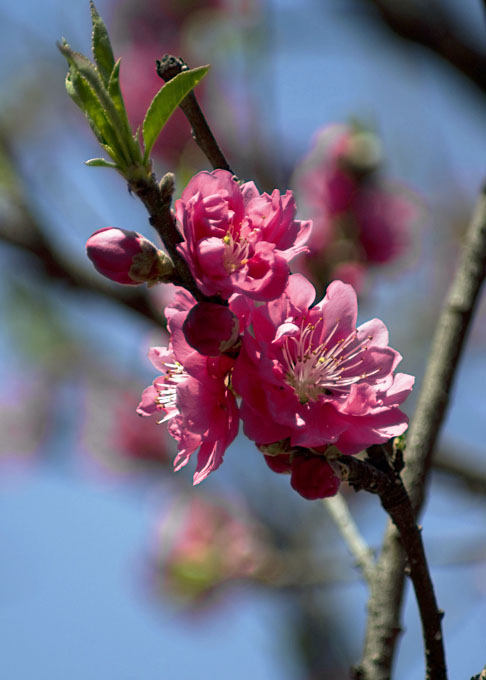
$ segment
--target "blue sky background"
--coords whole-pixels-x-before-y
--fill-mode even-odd
[[[168,487],[143,481],[128,486],[87,473],[72,420],[82,400],[74,381],[64,381],[56,407],[58,431],[47,446],[48,457],[26,469],[0,472],[0,529],[2,556],[0,563],[0,677],[14,680],[85,680],[92,677],[107,680],[217,679],[298,680],[301,674],[285,643],[286,603],[260,590],[239,589],[219,608],[196,620],[183,619],[168,603],[153,603],[143,587],[143,560],[158,507],[171,493]],[[390,328],[392,343],[405,357],[402,370],[420,374],[435,309],[452,272],[450,214],[467,214],[485,176],[485,105],[473,88],[443,66],[427,59],[422,50],[405,51],[353,21],[350,2],[272,0],[266,7],[271,20],[264,82],[255,85],[254,95],[287,163],[305,154],[318,127],[357,114],[374,123],[384,140],[391,174],[417,189],[428,213],[416,258],[392,282],[382,274],[376,278],[372,297],[361,308],[362,319],[379,315]],[[99,154],[62,91],[65,66],[53,43],[62,36],[85,54],[89,49],[89,12],[87,0],[12,3],[0,0],[2,114],[15,103],[20,84],[29,82],[33,96],[28,109],[36,124],[19,117],[14,140],[39,211],[51,232],[71,254],[81,257],[88,234],[107,223],[150,233],[142,207],[126,193],[118,175],[84,166],[82,161]],[[476,546],[485,551],[485,503],[436,477],[423,523],[440,605],[447,613],[444,623],[451,680],[468,678],[483,667],[486,621],[484,561],[444,566],[449,556]],[[154,376],[144,356],[148,327],[100,302],[69,303],[60,290],[58,297],[71,328],[81,335],[86,351],[101,354],[109,365],[138,374],[147,384]],[[484,424],[486,416],[486,309],[484,295],[465,358],[461,365],[442,439],[457,443],[457,451],[484,467]],[[347,626],[352,657],[359,657],[365,617],[366,591],[358,580],[337,585],[327,596]],[[396,677],[405,680],[423,679],[422,643],[413,597],[409,597]],[[10,334],[0,327],[0,377],[6,386],[24,366]],[[372,498],[360,506],[359,525],[372,546],[379,543],[384,521]],[[220,479],[227,485],[244,458],[261,464],[249,443],[239,440],[231,447]],[[484,23],[479,1],[458,3],[472,35],[479,36]],[[219,75],[241,65],[237,49],[227,63],[213,65]],[[434,261],[437,275],[431,290],[427,261]],[[10,251],[0,250],[0,266],[9,268]],[[108,3],[99,1],[98,10],[108,12]],[[207,488],[217,490],[219,482],[207,481]],[[0,304],[7,305],[6,294],[0,290]],[[439,264],[442,252],[446,258],[443,272]],[[50,74],[44,86],[40,74]]]

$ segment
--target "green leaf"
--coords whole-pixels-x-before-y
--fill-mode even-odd
[[[98,71],[92,63],[83,55],[72,50],[64,40],[58,47],[66,58],[71,68],[71,79],[73,79],[73,74],[79,74],[87,83],[98,100],[104,113],[110,124],[111,132],[110,137],[117,141],[113,144],[110,140],[109,143],[117,152],[119,158],[115,159],[120,166],[128,166],[139,159],[133,156],[134,147],[131,132],[128,133],[125,127],[118,111]]]
[[[90,0],[90,7],[92,23],[92,48],[93,56],[99,72],[106,85],[112,73],[115,63],[114,57],[110,41],[106,27],[92,0]]]
[[[116,162],[123,159],[123,150],[120,146],[118,137],[99,100],[92,89],[87,82],[74,67],[71,67],[66,79],[66,88],[68,93],[83,111],[90,125],[98,140]]]
[[[94,158],[86,161],[85,160],[85,165],[92,167],[106,167],[113,168],[117,169],[119,167],[114,163],[106,160],[102,158]]]
[[[145,149],[143,161],[147,162],[150,152],[155,142],[164,126],[171,115],[191,90],[196,86],[209,70],[209,66],[202,66],[197,68],[181,72],[163,86],[159,91],[151,103],[144,120],[142,129]]]
[[[142,164],[142,154],[138,135],[133,135],[123,98],[120,85],[119,77],[121,58],[119,58],[115,64],[108,83],[108,92],[119,114],[123,126],[126,132],[126,138],[129,142],[130,153],[132,160],[139,164]]]
[[[142,156],[139,139],[139,135],[133,135],[123,98],[120,86],[119,77],[121,59],[118,59],[111,74],[108,85],[108,92],[119,114],[122,123],[126,132],[126,138],[130,140],[131,158],[139,163],[142,163]]]

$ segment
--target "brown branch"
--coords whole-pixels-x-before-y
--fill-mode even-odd
[[[330,461],[330,465],[338,467],[341,479],[348,482],[355,490],[365,490],[379,495],[381,503],[395,525],[399,535],[401,544],[407,557],[408,569],[413,585],[421,617],[428,680],[446,680],[447,676],[441,622],[443,614],[438,607],[423,545],[420,530],[416,524],[412,504],[400,476],[400,459],[394,460],[392,455],[386,455],[384,446],[374,446],[368,449],[369,462],[362,461],[352,456],[335,456]],[[363,678],[361,671],[357,669],[355,675],[356,680]],[[374,570],[369,573],[372,581]]]
[[[192,90],[184,99],[181,103],[180,107],[186,116],[192,128],[192,132],[194,139],[211,164],[214,169],[222,169],[232,171],[207,122]],[[180,73],[180,71],[189,70],[183,59],[167,54],[160,60],[156,60],[156,67],[157,73],[166,83]]]
[[[139,179],[130,183],[130,188],[144,204],[150,216],[149,221],[159,235],[174,265],[177,277],[173,282],[186,288],[198,302],[202,300],[225,304],[219,296],[205,296],[200,292],[185,260],[178,252],[177,245],[182,242],[183,238],[177,228],[175,219],[171,209],[172,196],[174,189],[174,177],[172,173],[167,173],[158,185],[153,175],[148,178]]]
[[[360,568],[365,580],[369,583],[371,580],[374,568],[374,555],[372,550],[366,543],[360,533],[354,521],[346,501],[342,495],[338,492],[334,497],[323,498],[323,503],[336,525],[348,547],[350,552],[354,558],[357,566]]]
[[[404,472],[404,482],[409,492],[415,516],[419,513],[423,502],[433,449],[446,411],[455,374],[482,284],[486,276],[486,194],[484,189],[478,200],[464,246],[461,259],[437,326],[422,387],[407,439],[406,464]],[[390,523],[387,528],[380,557],[371,586],[365,644],[362,659],[354,677],[363,680],[390,680],[397,637],[400,630],[400,613],[403,595],[405,558],[396,527]]]
[[[444,3],[433,3],[428,13],[424,4],[415,0],[407,0],[400,2],[393,0],[361,0],[362,4],[372,5],[377,9],[376,19],[402,39],[425,47],[466,78],[482,91],[486,91],[486,58],[485,54],[463,40],[457,30],[457,22],[449,15],[444,7]],[[373,18],[370,12],[369,19]]]
[[[173,282],[185,287],[197,298],[199,294],[195,282],[185,261],[177,250],[177,245],[184,240],[178,229],[171,208],[172,195],[174,190],[174,176],[168,172],[162,179],[158,186],[154,175],[130,182],[130,190],[134,192],[144,205],[149,213],[149,221],[152,227],[156,230],[173,262],[177,278]]]

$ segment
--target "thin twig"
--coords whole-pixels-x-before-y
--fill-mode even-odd
[[[450,393],[460,357],[482,284],[486,276],[486,195],[484,189],[478,200],[467,236],[460,262],[437,326],[420,395],[407,440],[406,459],[407,464],[404,473],[404,482],[409,491],[415,516],[419,513],[424,499],[425,489],[432,453],[447,407]],[[403,596],[405,557],[395,526],[389,522],[371,588],[365,644],[362,659],[354,675],[361,680],[390,680],[397,637],[400,629],[400,613]]]
[[[371,580],[374,568],[374,557],[373,552],[361,535],[342,494],[338,493],[336,496],[323,499],[323,503],[331,516],[342,535],[359,568],[361,569],[368,584]]]
[[[214,169],[223,169],[232,172],[231,168],[222,151],[214,137],[211,130],[199,105],[193,91],[191,91],[184,99],[181,103],[180,107],[188,119],[191,126],[194,139],[202,151],[206,156]],[[183,59],[167,54],[160,60],[156,60],[156,66],[157,74],[166,82],[172,79],[180,72],[189,69]]]

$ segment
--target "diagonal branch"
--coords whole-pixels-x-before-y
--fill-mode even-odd
[[[422,540],[420,528],[416,524],[412,504],[400,476],[401,458],[394,455],[383,446],[372,446],[367,450],[368,460],[362,461],[352,456],[334,455],[328,461],[343,480],[347,481],[356,490],[364,489],[372,493],[378,494],[383,507],[389,515],[398,532],[407,560],[407,568],[412,581],[420,614],[424,641],[427,675],[427,680],[446,680],[447,676],[443,638],[441,623],[443,614],[438,607]],[[375,570],[373,567],[367,574],[369,582],[373,585]],[[363,678],[361,670],[357,669],[354,677],[358,680]]]
[[[458,364],[482,284],[486,277],[486,189],[482,190],[478,200],[465,242],[460,262],[438,322],[422,387],[408,436],[406,455],[407,464],[404,473],[404,481],[410,495],[415,516],[420,512],[424,498],[432,454],[447,407]],[[405,556],[395,526],[389,522],[371,588],[365,644],[362,659],[354,675],[361,680],[389,680],[400,626],[400,613],[403,595]]]
[[[339,492],[336,496],[323,499],[323,503],[334,521],[345,541],[358,566],[361,570],[367,582],[371,582],[374,569],[374,559],[373,552],[363,539],[354,521],[347,504],[342,495]]]
[[[145,288],[107,285],[102,277],[88,273],[84,267],[79,267],[55,248],[45,233],[44,228],[30,204],[29,194],[25,187],[29,184],[19,169],[17,159],[8,138],[6,131],[0,128],[0,159],[4,160],[6,171],[4,180],[8,194],[8,204],[11,209],[7,211],[0,223],[0,241],[34,257],[41,265],[38,269],[39,275],[43,275],[51,281],[60,281],[73,291],[77,289],[90,293],[94,293],[111,300],[136,312],[159,327],[165,327],[165,318],[152,301],[150,296]]]

